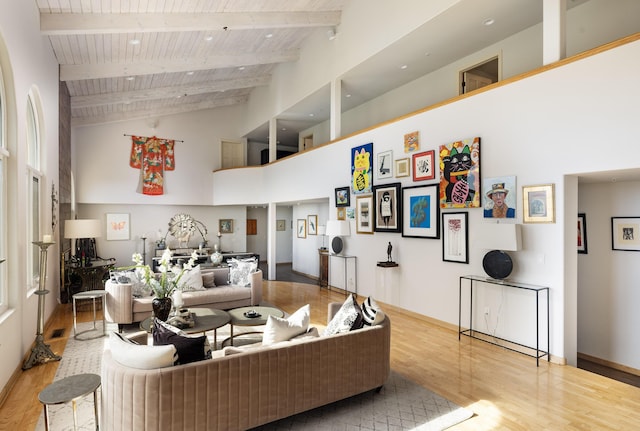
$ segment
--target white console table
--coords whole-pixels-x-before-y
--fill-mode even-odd
[[[344,255],[338,254],[329,254],[329,277],[328,290],[332,289],[331,288],[330,277],[331,279],[331,262],[333,258],[342,259],[343,263],[344,273],[344,288],[345,296],[349,295],[348,280],[348,263],[351,259],[353,261],[354,273],[353,284],[354,292],[357,296],[357,256]]]
[[[549,345],[550,336],[549,319],[549,287],[538,286],[506,280],[498,280],[487,277],[468,275],[459,277],[459,341],[462,334],[474,338],[520,353],[536,358],[536,365],[539,366],[539,359],[547,355],[547,361],[550,361]],[[473,329],[473,299],[474,289],[480,287],[485,286],[487,284],[502,286],[509,288],[525,290],[531,292],[535,295],[536,329],[536,348],[518,343]],[[546,306],[546,335],[547,342],[546,351],[541,349],[540,342],[540,300],[541,294]],[[469,328],[462,330],[462,299],[463,285],[469,285]],[[501,340],[513,345],[535,350],[535,354],[530,354],[524,351],[513,348],[491,341],[491,339]],[[479,337],[476,335],[483,335],[486,337]]]

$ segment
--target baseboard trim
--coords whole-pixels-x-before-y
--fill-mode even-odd
[[[578,352],[577,355],[578,359],[582,359],[604,366],[620,371],[635,375],[640,377],[640,370],[631,367],[616,363],[611,361],[596,357],[583,353]]]

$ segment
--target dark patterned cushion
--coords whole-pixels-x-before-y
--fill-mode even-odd
[[[352,293],[345,301],[339,310],[334,316],[327,326],[323,334],[324,335],[331,335],[344,332],[347,332],[354,329],[361,329],[363,320],[361,308],[358,304],[354,295]]]
[[[210,358],[210,347],[207,355],[207,351],[208,341],[205,335],[197,337],[191,337],[163,322],[158,319],[154,319],[153,336],[154,345],[167,345],[171,344],[175,346],[177,353],[177,361],[175,365],[199,361],[205,359]]]
[[[381,309],[372,297],[368,297],[363,303],[361,307],[362,311],[364,325],[372,326],[380,324],[384,320],[385,316]]]

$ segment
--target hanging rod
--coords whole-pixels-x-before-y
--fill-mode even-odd
[[[123,136],[134,137],[132,136],[137,136],[139,135],[123,134]],[[172,140],[175,142],[179,142],[183,143],[185,141],[181,140]],[[164,139],[166,138],[161,138]],[[165,139],[168,140],[170,139]]]

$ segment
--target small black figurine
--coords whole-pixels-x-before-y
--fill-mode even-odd
[[[391,256],[392,248],[393,248],[390,241],[387,246],[388,262],[392,262]]]

